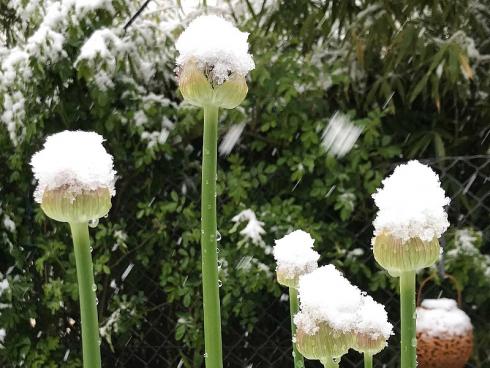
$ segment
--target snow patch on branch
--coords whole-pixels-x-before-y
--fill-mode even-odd
[[[14,221],[8,215],[4,214],[3,219],[3,227],[8,231],[11,233],[15,233],[16,229],[16,225]]]
[[[28,39],[26,49],[30,56],[38,58],[42,63],[53,62],[53,63],[57,61],[62,57],[66,57],[66,52],[64,48],[65,37],[61,34],[54,31],[45,25],[41,25],[39,29]]]
[[[0,52],[2,61],[0,65],[0,95],[3,95],[3,102],[0,106],[1,115],[0,120],[6,127],[13,144],[17,145],[21,142],[25,134],[24,120],[26,113],[27,106],[25,97],[26,91],[31,82],[34,72],[31,64],[36,63],[50,68],[55,63],[68,56],[64,48],[66,39],[73,27],[78,27],[83,18],[88,17],[90,13],[99,10],[105,10],[114,15],[115,11],[110,0],[64,0],[57,2],[34,0],[28,1],[10,0],[6,6],[15,11],[16,15],[21,21],[21,28],[25,31],[29,28],[36,29],[32,34],[28,34],[24,40],[20,40],[16,46],[9,49],[3,48]],[[57,92],[53,91],[53,95]]]
[[[119,51],[122,47],[122,42],[118,36],[111,30],[107,28],[103,28],[94,32],[85,42],[81,48],[80,53],[76,62],[77,63],[83,60],[92,60],[99,56],[104,59],[111,59],[112,63],[115,55],[114,51]]]
[[[238,214],[232,218],[232,222],[236,224],[233,228],[233,231],[240,223],[247,222],[247,225],[240,232],[241,236],[242,234],[246,240],[250,240],[253,244],[258,245],[264,248],[266,254],[270,254],[272,251],[272,247],[265,245],[262,235],[265,234],[264,223],[258,220],[256,215],[254,211],[250,209],[246,209]]]
[[[67,7],[73,6],[77,15],[80,16],[84,16],[91,12],[103,9],[107,11],[112,14],[114,14],[115,10],[112,4],[112,0],[66,0],[62,3]]]

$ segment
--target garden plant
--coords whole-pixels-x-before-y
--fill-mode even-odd
[[[294,317],[299,311],[299,303],[298,294],[299,280],[301,276],[315,270],[318,266],[318,260],[320,256],[316,251],[312,249],[314,240],[311,235],[301,230],[297,230],[276,241],[273,252],[277,265],[277,282],[283,286],[288,287],[289,291],[292,339],[293,343],[293,356],[295,368],[304,368],[304,360],[297,348],[295,341],[296,331],[296,327],[294,321]]]
[[[159,0],[7,0],[0,3],[0,366],[37,368],[162,367],[197,368],[340,366],[344,368],[357,366],[416,367],[415,289],[419,280],[431,276],[434,283],[426,292],[435,299],[446,289],[445,271],[454,277],[463,294],[457,310],[452,302],[437,301],[453,316],[466,312],[464,332],[474,333],[473,346],[464,354],[471,367],[485,368],[490,358],[490,322],[486,312],[490,307],[488,189],[490,153],[490,55],[490,1],[408,1],[402,7],[391,1]],[[422,315],[420,331],[434,328]]]
[[[406,368],[413,368],[417,367],[416,352],[416,272],[422,268],[431,266],[440,258],[441,250],[438,240],[449,225],[444,207],[450,203],[441,186],[437,174],[428,167],[416,161],[411,161],[406,164],[398,166],[392,175],[383,181],[383,188],[378,190],[373,196],[375,202],[379,209],[374,223],[375,233],[373,240],[373,251],[376,261],[394,277],[399,277],[400,281],[401,331],[401,367]]]
[[[247,34],[239,31],[232,24],[217,16],[203,16],[194,20],[178,39],[176,46],[179,51],[177,62],[179,69],[179,87],[185,100],[203,109],[204,117],[203,128],[201,200],[201,241],[205,352],[206,367],[219,368],[223,367],[222,356],[221,325],[218,270],[216,202],[217,195],[216,188],[217,167],[218,117],[219,108],[234,109],[244,100],[248,90],[245,78],[248,72],[254,68],[254,63],[248,51]]]
[[[79,291],[80,308],[83,351],[83,368],[101,368],[99,325],[97,313],[96,292],[97,288],[94,280],[92,259],[89,235],[89,226],[96,226],[100,218],[107,215],[111,207],[111,198],[115,193],[114,185],[116,173],[113,169],[113,159],[102,146],[103,138],[94,132],[70,131],[65,131],[47,138],[44,148],[33,156],[31,163],[34,175],[38,182],[35,194],[35,198],[47,216],[57,221],[68,223],[70,227],[73,241]]]

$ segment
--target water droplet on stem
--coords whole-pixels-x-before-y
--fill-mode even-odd
[[[97,226],[99,222],[99,219],[93,219],[88,221],[88,226],[92,228],[98,227]]]

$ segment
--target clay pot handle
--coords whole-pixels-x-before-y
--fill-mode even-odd
[[[457,280],[454,276],[445,273],[443,276],[443,279],[449,279],[457,293],[457,302],[459,307],[463,306],[462,305],[462,292]],[[436,276],[436,274],[431,274],[433,275],[429,276],[422,281],[419,287],[419,289],[417,295],[417,306],[420,306],[421,302],[422,293],[423,289],[429,281],[433,280]]]

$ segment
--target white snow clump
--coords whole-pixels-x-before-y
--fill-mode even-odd
[[[424,241],[430,241],[435,238],[439,238],[449,225],[444,206],[448,205],[450,201],[442,188],[438,175],[429,167],[413,159],[405,164],[397,166],[392,175],[382,180],[383,188],[379,188],[372,196],[379,210],[374,221],[375,236],[384,233],[388,233],[394,237],[405,241],[417,237]]]
[[[253,70],[255,66],[252,56],[249,52],[249,46],[247,41],[248,33],[242,32],[229,22],[221,17],[214,15],[205,15],[194,19],[180,36],[176,43],[176,47],[179,52],[177,60],[177,66],[182,67],[189,62],[195,62],[200,70],[204,72],[211,72],[212,76],[212,81],[218,85],[224,83],[233,73],[242,76],[246,76],[249,71]]]
[[[115,172],[113,168],[113,158],[105,149],[102,144],[104,140],[102,136],[94,132],[74,131],[65,131],[52,135],[47,138],[43,149],[35,154],[32,158],[31,163],[34,175],[38,182],[35,194],[36,202],[41,203],[45,191],[65,187],[70,194],[75,196],[85,190],[109,189],[110,195],[114,196]]]
[[[367,335],[375,340],[382,336],[387,340],[392,333],[393,326],[388,321],[388,317],[385,308],[348,281],[333,265],[321,266],[314,271],[301,277],[299,283],[299,295],[301,311],[295,316],[294,321],[298,328],[310,335],[314,335],[319,329],[320,323],[326,323],[333,329],[343,333],[355,333]]]
[[[293,278],[298,275],[302,275],[310,272],[317,268],[317,262],[320,256],[316,251],[312,249],[315,240],[307,232],[300,230],[296,230],[280,239],[275,241],[275,245],[273,249],[273,255],[277,263],[278,269],[279,267],[286,277]]]
[[[422,302],[420,307],[417,308],[417,316],[416,329],[418,333],[423,333],[433,337],[450,339],[455,336],[463,336],[470,332],[473,328],[470,319],[466,313],[459,309],[455,300],[444,298],[439,299],[427,299]]]

